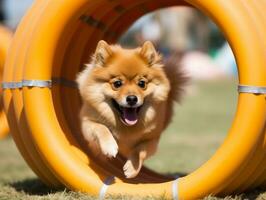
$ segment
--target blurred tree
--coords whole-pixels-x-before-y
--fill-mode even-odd
[[[2,24],[5,19],[4,9],[3,2],[4,4],[4,0],[0,0],[0,21]]]
[[[210,36],[209,39],[209,54],[213,57],[215,57],[220,48],[224,47],[223,46],[226,42],[226,40],[222,32],[216,25],[213,21],[209,21]]]

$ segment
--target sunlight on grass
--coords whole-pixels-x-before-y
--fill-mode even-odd
[[[236,84],[234,80],[224,80],[226,81],[204,82],[197,82],[190,85],[188,92],[181,105],[176,105],[175,114],[173,121],[163,135],[161,140],[160,147],[157,154],[152,158],[146,162],[148,166],[160,172],[191,172],[197,168],[211,157],[222,142],[226,134],[229,129],[236,109],[237,97]]]

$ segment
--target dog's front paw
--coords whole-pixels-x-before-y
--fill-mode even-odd
[[[114,138],[110,137],[110,138],[107,139],[109,140],[104,140],[100,141],[100,146],[102,153],[106,156],[111,158],[112,157],[116,157],[116,156],[118,152],[118,147],[117,143]]]
[[[128,160],[127,161],[123,167],[124,175],[125,173],[126,178],[133,178],[137,176],[140,170],[140,167],[138,166],[134,166],[133,161],[130,159]]]

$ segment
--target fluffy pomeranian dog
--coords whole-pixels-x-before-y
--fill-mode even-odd
[[[156,152],[161,133],[170,122],[173,112],[173,105],[174,101],[179,101],[186,79],[181,71],[173,63],[166,67],[162,62],[162,58],[156,51],[152,43],[148,41],[144,43],[142,47],[134,49],[124,49],[117,45],[108,45],[105,41],[101,40],[98,44],[90,63],[86,64],[86,68],[78,75],[77,80],[83,103],[80,114],[82,133],[92,152],[98,156],[102,155],[106,157],[116,157],[118,152],[127,158],[127,160],[123,168],[126,178],[132,178],[137,176],[145,160]]]

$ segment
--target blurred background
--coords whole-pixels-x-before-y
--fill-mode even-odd
[[[178,58],[181,65],[187,71],[188,75],[194,79],[214,79],[234,76],[237,74],[237,70],[233,54],[227,42],[218,28],[211,20],[196,9],[185,7],[173,7],[171,8],[163,9],[144,16],[135,23],[121,38],[121,43],[125,46],[139,46],[146,40],[150,40],[156,45],[158,50],[167,58],[168,57],[174,56]]]
[[[173,8],[163,9],[144,16],[136,22],[134,24],[121,38],[120,43],[124,46],[133,47],[141,45],[146,40],[150,40],[156,45],[158,50],[166,57],[172,56],[173,55],[178,58],[181,64],[192,78],[199,79],[213,79],[234,76],[237,74],[237,70],[233,54],[222,33],[211,20],[196,9],[184,7],[171,7]],[[21,18],[34,0],[0,0],[0,20],[10,28],[15,29]]]
[[[222,142],[231,124],[236,107],[237,93],[237,71],[235,59],[230,47],[219,28],[206,16],[197,10],[192,8],[184,7],[170,7],[172,8],[162,9],[144,16],[134,23],[128,31],[122,35],[119,42],[125,47],[135,47],[140,45],[146,40],[150,40],[155,44],[158,51],[163,54],[164,58],[169,58],[174,57],[178,66],[182,67],[191,80],[187,88],[185,96],[181,105],[177,105],[175,109],[175,115],[173,122],[163,135],[158,153],[152,158],[146,162],[148,166],[160,172],[171,173],[177,172],[189,173],[197,168],[210,158]],[[24,163],[22,159],[17,159],[19,155],[10,139],[0,141],[0,188],[1,183],[16,179],[34,178],[34,176]],[[22,16],[33,1],[31,0],[0,0],[0,19],[2,23],[15,30]],[[15,170],[19,167],[25,173],[19,173]],[[8,159],[4,160],[2,159],[8,155]]]

